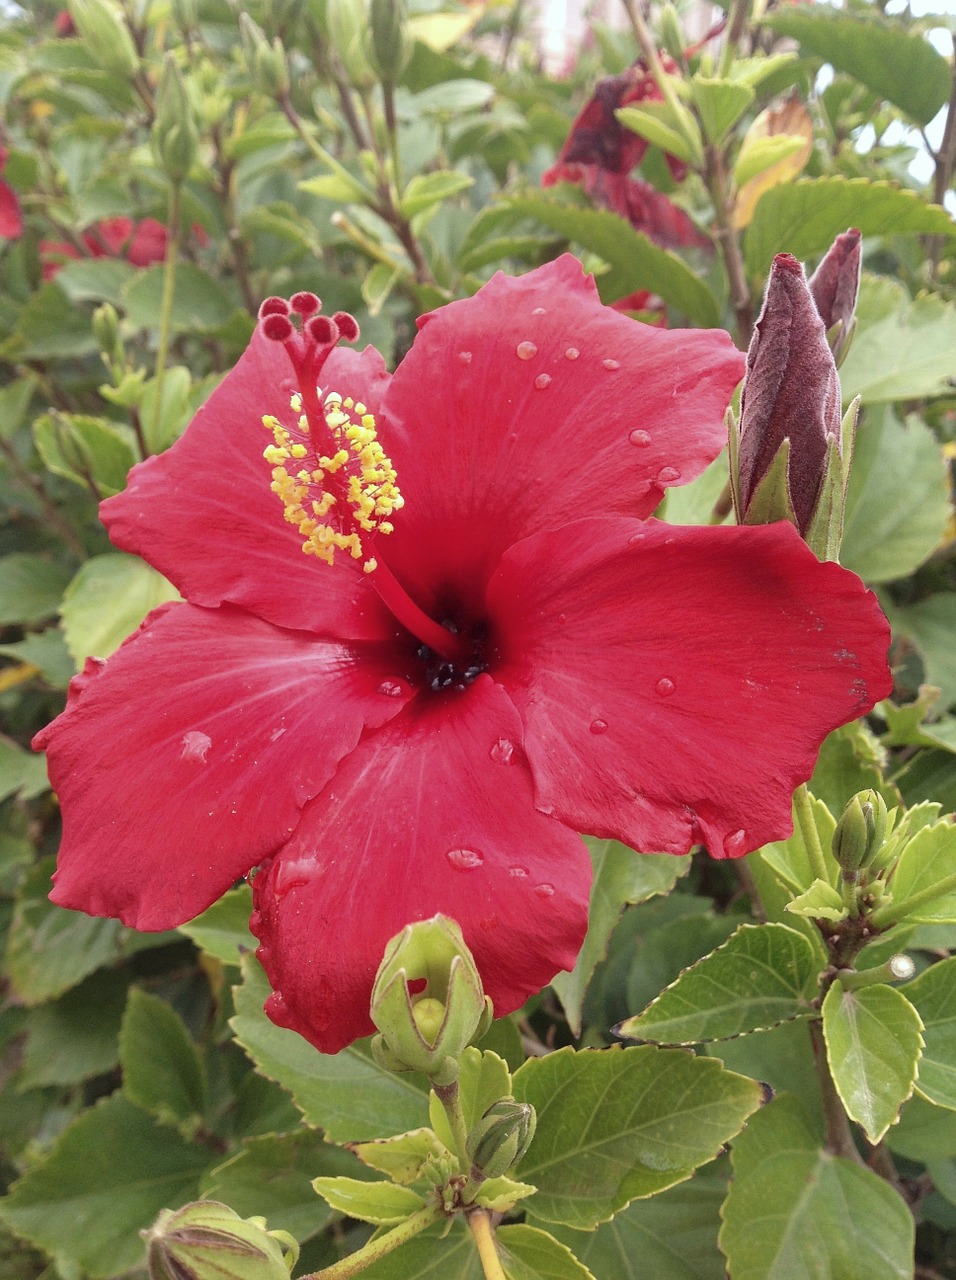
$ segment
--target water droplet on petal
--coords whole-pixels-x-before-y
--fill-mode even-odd
[[[602,719],[596,719],[590,723],[590,730],[592,734],[600,735],[608,731],[608,725],[606,721]]]
[[[747,835],[745,829],[739,829],[726,837],[724,843],[724,852],[731,857],[737,856],[742,853],[745,844],[747,839]]]
[[[673,467],[665,466],[659,471],[657,477],[658,482],[665,484],[670,484],[674,483],[681,478],[681,474],[679,470]]]
[[[285,725],[280,725],[271,731],[270,736],[270,741],[276,741],[287,732]]]
[[[651,436],[646,430],[636,429],[631,431],[628,438],[630,443],[635,446],[641,448],[649,446],[652,440]]]
[[[557,622],[560,624],[566,624],[567,620],[567,615],[561,612],[557,617]]]
[[[613,371],[620,368],[620,362],[611,358],[606,358],[602,360],[602,365],[606,370]]]
[[[628,539],[628,544],[633,545],[641,542],[646,539],[646,531],[642,530],[631,534]]]
[[[663,697],[667,697],[673,694],[676,688],[674,681],[666,677],[662,677],[657,683],[655,687],[658,694]]]
[[[546,314],[546,309],[542,307],[538,307],[533,310],[531,314],[536,315],[542,315]]]
[[[404,691],[401,684],[395,681],[385,680],[378,686],[377,691],[380,695],[391,697],[401,697]]]
[[[493,745],[490,751],[490,755],[493,761],[503,764],[508,764],[512,762],[515,748],[513,742],[506,738],[499,738]]]
[[[537,346],[533,343],[529,341],[522,341],[515,348],[518,358],[526,361],[532,359],[537,353]]]
[[[509,876],[516,878],[526,878],[529,872],[523,867],[516,865],[509,868]]]
[[[548,898],[554,895],[555,890],[553,885],[545,882],[534,886],[533,892],[538,896],[542,898]]]
[[[471,351],[462,351],[458,353],[458,360],[464,364],[470,364],[473,357]]]
[[[568,347],[565,352],[565,358],[571,361],[573,361],[579,358],[580,353],[578,349],[573,347]]]
[[[552,376],[546,373],[540,373],[534,380],[534,384],[535,388],[540,390],[545,389],[552,383]]]
[[[274,882],[274,891],[279,896],[284,896],[294,889],[305,886],[309,882],[312,865],[293,860],[280,862],[277,867]]]
[[[465,848],[457,848],[447,852],[446,857],[452,867],[459,871],[469,871],[480,867],[484,860],[484,855],[477,851]]]
[[[181,755],[183,759],[192,760],[202,763],[206,762],[207,755],[212,745],[212,740],[208,735],[200,731],[192,730],[183,735]]]

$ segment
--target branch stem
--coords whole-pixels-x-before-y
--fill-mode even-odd
[[[181,212],[181,183],[171,183],[168,216],[168,228],[159,331],[159,338],[155,368],[155,399],[149,436],[151,440],[156,440],[162,409],[162,393],[171,335],[176,273],[179,247]]]
[[[826,863],[814,815],[811,797],[806,784],[801,784],[793,795],[795,821],[803,841],[814,877],[830,884],[830,873]]]
[[[849,1120],[830,1072],[821,1020],[817,1019],[810,1023],[810,1032],[822,1097],[827,1149],[833,1154],[862,1165],[864,1162],[854,1142]]]
[[[459,1087],[456,1080],[447,1085],[432,1084],[432,1088],[444,1109],[451,1129],[456,1155],[459,1161],[460,1171],[466,1175],[470,1173],[472,1161],[467,1151],[467,1128],[461,1103]]]
[[[392,1252],[438,1221],[444,1215],[440,1206],[436,1203],[427,1206],[407,1218],[384,1235],[374,1238],[359,1250],[326,1268],[302,1277],[301,1280],[349,1280]]]
[[[489,1212],[484,1209],[475,1209],[468,1213],[466,1219],[477,1250],[485,1280],[507,1280],[498,1252],[495,1236]]]

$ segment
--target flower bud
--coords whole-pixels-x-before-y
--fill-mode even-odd
[[[94,311],[92,319],[92,327],[94,336],[105,359],[111,362],[122,358],[122,347],[120,342],[118,313],[113,305],[105,302]]]
[[[110,72],[118,76],[129,77],[139,69],[140,61],[129,30],[126,25],[121,10],[110,0],[69,0],[69,12],[76,29],[95,58]]]
[[[146,1243],[149,1280],[287,1280],[298,1256],[298,1244],[286,1231],[266,1231],[264,1218],[243,1219],[226,1205],[213,1201],[198,1201],[176,1211],[164,1210],[153,1226],[141,1233]]]
[[[167,53],[156,99],[156,113],[151,136],[151,145],[157,162],[173,184],[181,184],[187,176],[194,160],[197,148],[197,133],[191,107],[181,73],[172,54]]]
[[[371,0],[369,37],[366,48],[369,61],[383,83],[395,84],[408,61],[412,50],[411,42],[407,32],[408,13],[406,0]]]
[[[457,1058],[468,1045],[485,1033],[491,1019],[491,1002],[483,994],[481,979],[457,923],[441,915],[408,926],[388,944],[372,991],[371,1016],[380,1033],[372,1044],[379,1062],[394,1070],[418,1070],[440,1083],[449,1083],[457,1077]]]
[[[855,879],[857,872],[870,864],[883,846],[887,828],[887,809],[882,796],[874,790],[867,790],[854,795],[847,805],[836,827],[831,846],[834,857],[841,867],[846,879]]]
[[[369,89],[375,84],[375,78],[365,52],[365,40],[369,19],[365,0],[327,0],[325,17],[330,43],[350,83],[357,89]]]
[[[835,362],[839,365],[846,354],[855,328],[854,314],[859,290],[861,270],[861,232],[855,228],[838,236],[808,281],[809,290],[826,329]]]
[[[500,1177],[509,1171],[526,1152],[533,1138],[536,1125],[536,1112],[531,1104],[517,1102],[510,1097],[498,1101],[488,1108],[468,1136],[467,1150],[474,1167],[487,1178]]]
[[[838,480],[838,501],[828,489],[826,547],[833,543],[832,526],[842,527],[846,465],[839,380],[822,322],[808,288],[801,264],[789,254],[778,254],[774,261],[765,299],[748,352],[739,426],[731,429],[732,483],[739,522],[756,525],[786,519],[795,524],[803,537],[821,553],[809,536],[829,472]]]
[[[288,93],[290,86],[288,66],[284,49],[278,36],[270,43],[262,30],[247,13],[241,13],[239,21],[243,51],[251,79],[259,90],[270,97],[281,99]]]
[[[685,40],[678,13],[674,5],[668,2],[662,6],[659,17],[659,28],[661,43],[664,49],[678,65],[684,60]]]

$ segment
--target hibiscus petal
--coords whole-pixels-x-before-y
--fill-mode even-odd
[[[90,659],[84,672],[73,680],[66,711],[36,737],[33,745],[48,752],[51,781],[62,803],[64,827],[53,900],[63,906],[120,918],[138,929],[157,930],[177,925],[199,913],[259,861],[276,850],[295,827],[302,806],[326,785],[340,759],[355,746],[364,728],[380,726],[402,709],[414,691],[394,675],[379,646],[346,647],[277,628],[230,606],[213,611],[177,604],[158,609],[107,663]]]
[[[298,1031],[324,1052],[333,1052],[373,1030],[368,1011],[372,983],[387,941],[408,923],[441,912],[459,921],[499,1016],[514,1009],[562,969],[572,967],[586,928],[591,865],[580,837],[535,810],[532,781],[520,743],[520,723],[506,695],[485,675],[461,694],[417,700],[399,719],[363,741],[344,762],[325,792],[308,806],[291,841],[254,881],[256,907],[252,927],[262,941],[259,953],[275,991],[266,1008],[273,1020]]]
[[[385,400],[382,440],[395,466],[405,503],[386,551],[389,563],[426,611],[443,605],[442,583],[454,597],[488,580],[504,548],[530,533],[591,514],[650,515],[668,485],[692,481],[725,444],[724,410],[744,368],[744,358],[723,331],[667,331],[641,324],[600,304],[593,280],[567,255],[518,279],[497,275],[471,299],[455,302],[423,318],[421,332],[393,378]]]
[[[263,414],[290,420],[289,398],[295,388],[291,365],[283,347],[256,332],[243,356],[196,416],[186,433],[169,451],[132,468],[127,490],[101,504],[101,515],[116,546],[140,555],[165,574],[191,603],[206,606],[234,603],[277,625],[319,631],[340,639],[379,638],[393,624],[360,571],[344,560],[333,569],[301,553],[302,536],[284,520],[281,500],[270,490],[271,470],[262,453],[272,439],[262,424]],[[380,354],[368,347],[360,353],[347,349],[334,351],[322,373],[329,386],[363,399],[374,413],[388,380]]]
[[[17,195],[9,184],[0,179],[0,239],[16,239],[22,234],[23,226],[22,215]]]
[[[594,519],[530,538],[507,552],[487,592],[501,658],[494,675],[508,689],[525,723],[525,745],[536,781],[538,806],[580,830],[619,838],[638,850],[682,853],[702,842],[715,857],[737,856],[790,833],[791,792],[812,773],[819,746],[828,732],[868,711],[893,685],[886,662],[890,631],[874,597],[855,576],[833,563],[819,563],[788,523],[756,528],[684,528],[619,519]]]

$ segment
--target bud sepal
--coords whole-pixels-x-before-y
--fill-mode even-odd
[[[299,1245],[287,1231],[267,1231],[265,1219],[260,1217],[244,1219],[227,1206],[217,1201],[197,1201],[175,1211],[164,1210],[152,1227],[141,1233],[146,1244],[148,1269],[151,1280],[169,1280],[173,1276],[185,1280],[287,1280],[298,1258]]]

